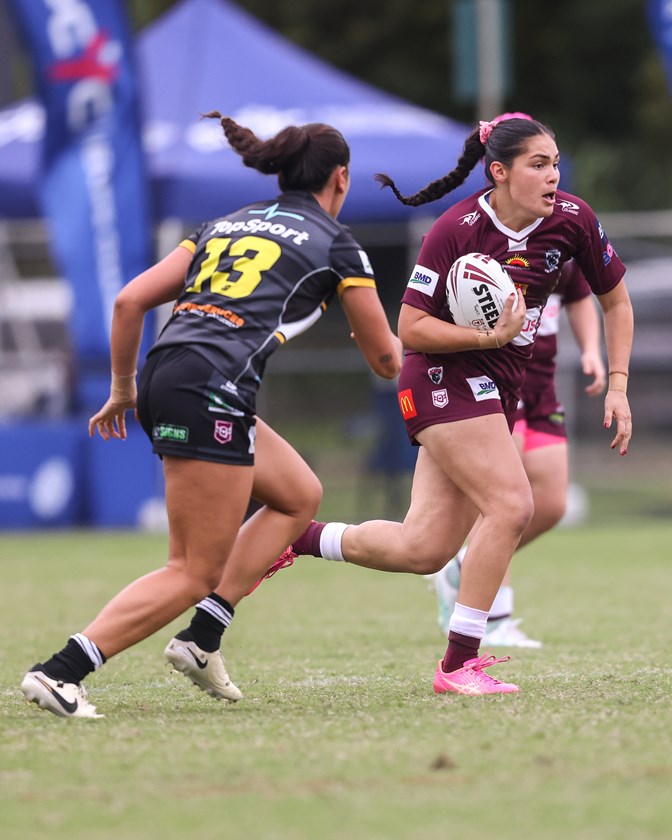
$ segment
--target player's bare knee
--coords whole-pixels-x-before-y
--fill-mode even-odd
[[[522,493],[501,498],[491,515],[499,520],[499,529],[507,531],[520,535],[525,531],[534,516],[534,503],[531,493]]]

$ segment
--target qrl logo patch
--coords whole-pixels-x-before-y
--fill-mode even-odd
[[[432,401],[435,407],[439,408],[443,408],[447,405],[449,401],[446,388],[438,390],[432,391]]]
[[[403,419],[406,420],[411,418],[417,416],[417,411],[415,407],[411,388],[398,392],[399,403]]]
[[[233,423],[230,421],[217,420],[215,423],[214,432],[214,439],[219,443],[223,445],[231,442],[233,435]]]
[[[469,385],[476,401],[482,401],[492,399],[500,400],[500,395],[497,386],[494,381],[487,377],[475,377],[466,379]]]

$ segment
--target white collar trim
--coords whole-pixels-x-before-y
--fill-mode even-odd
[[[500,221],[495,212],[487,200],[487,196],[494,191],[492,189],[479,197],[478,202],[482,210],[489,216],[496,228],[511,240],[519,242],[526,240],[533,231],[544,221],[544,217],[541,217],[527,227],[520,231],[513,230],[506,226]]]

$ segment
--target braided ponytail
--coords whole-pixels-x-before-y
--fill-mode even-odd
[[[319,192],[325,185],[336,166],[347,166],[350,159],[349,147],[340,132],[328,125],[316,123],[299,126],[288,126],[273,137],[265,141],[257,137],[251,129],[241,126],[228,116],[223,116],[219,111],[212,111],[202,116],[219,120],[231,148],[241,156],[243,164],[264,174],[277,174],[280,188],[284,190],[304,190],[310,192]]]
[[[418,206],[441,198],[454,190],[464,182],[479,160],[484,157],[486,178],[494,183],[490,170],[491,162],[499,161],[510,168],[513,159],[522,153],[528,138],[544,133],[554,137],[553,132],[549,128],[525,115],[512,117],[503,115],[506,119],[488,124],[489,131],[483,142],[481,138],[481,127],[474,129],[466,139],[462,153],[455,168],[448,174],[432,182],[413,195],[403,197],[390,177],[380,173],[373,177],[384,187],[390,187],[398,200],[408,206]]]

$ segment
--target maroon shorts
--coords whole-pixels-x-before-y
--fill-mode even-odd
[[[531,377],[526,380],[521,399],[517,409],[516,421],[524,421],[527,429],[565,439],[567,437],[564,408],[558,399],[553,378],[544,379],[538,378],[531,382]]]
[[[484,374],[474,362],[459,354],[451,354],[448,364],[433,366],[424,354],[414,353],[405,356],[399,380],[398,391],[399,404],[409,437],[413,443],[418,432],[429,426],[499,413],[505,415],[510,431],[515,423],[517,397],[499,388],[489,375]]]

